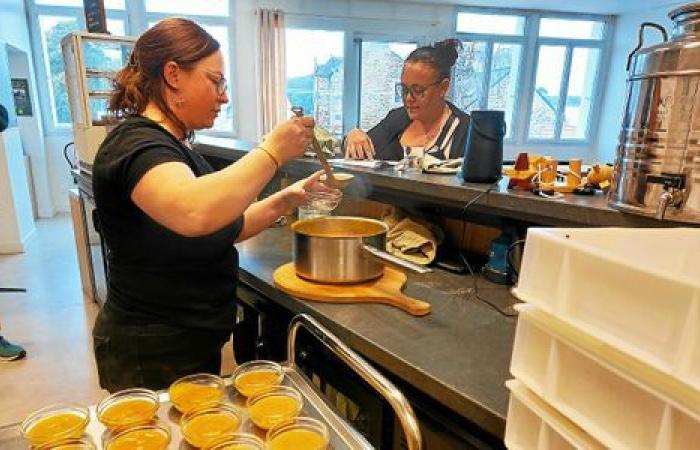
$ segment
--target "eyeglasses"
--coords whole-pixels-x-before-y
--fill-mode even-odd
[[[413,99],[423,98],[429,87],[439,84],[443,80],[441,79],[425,86],[414,84],[409,86],[402,83],[396,83],[395,88],[396,96],[398,97],[405,98],[409,93]]]
[[[220,96],[224,95],[227,91],[228,86],[227,81],[223,75],[217,72],[214,72],[203,69],[200,70],[211,76],[208,77],[213,84],[215,85],[216,89],[217,95]],[[218,77],[218,79],[214,79],[213,77]]]

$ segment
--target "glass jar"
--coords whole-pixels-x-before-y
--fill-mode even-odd
[[[340,191],[336,192],[327,192],[320,191],[316,192],[309,192],[306,196],[306,200],[298,209],[298,219],[301,220],[327,216],[338,206],[342,198],[342,194]]]

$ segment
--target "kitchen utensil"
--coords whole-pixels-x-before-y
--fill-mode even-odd
[[[386,267],[383,276],[377,279],[350,285],[330,284],[317,283],[300,278],[297,274],[293,263],[288,263],[275,270],[273,277],[276,287],[293,296],[313,301],[332,303],[373,303],[384,304],[396,307],[412,315],[421,316],[428,314],[431,310],[431,304],[404,294],[400,291],[405,283],[407,278],[405,274],[391,267]]]
[[[368,218],[339,216],[337,217],[323,217],[298,221],[291,226],[294,232],[293,247],[293,254],[296,273],[301,277],[312,281],[328,283],[356,283],[380,277],[384,272],[384,263],[388,262],[419,273],[431,272],[428,268],[407,261],[385,252],[386,236],[389,227],[383,222]]]
[[[333,176],[333,172],[319,143],[312,131],[312,139],[311,141],[312,147],[317,156],[322,167],[325,173],[327,178],[326,183],[329,187],[336,188],[340,188],[339,184]],[[299,107],[293,107],[292,112],[298,117],[303,117],[303,108]]]
[[[628,55],[627,68],[628,72],[626,103],[609,197],[610,206],[627,212],[664,219],[668,218],[678,221],[700,223],[700,173],[697,162],[700,157],[700,148],[697,144],[697,135],[700,122],[700,32],[700,3],[692,3],[673,10],[667,15],[674,23],[673,35],[669,40],[665,29],[660,25],[648,22],[641,23],[637,47]],[[654,28],[660,32],[663,42],[643,49],[645,28]]]

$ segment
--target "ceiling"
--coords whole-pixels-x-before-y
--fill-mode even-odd
[[[689,1],[667,0],[576,0],[567,2],[560,0],[410,0],[414,3],[451,4],[470,6],[501,7],[528,9],[538,9],[571,12],[577,12],[603,14],[620,14],[667,7],[669,11],[679,5],[691,2]],[[399,3],[401,0],[389,0]]]

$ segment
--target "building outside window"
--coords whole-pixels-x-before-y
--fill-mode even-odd
[[[381,121],[389,111],[402,105],[402,99],[396,95],[396,86],[400,81],[404,59],[416,48],[416,44],[412,43],[362,40],[360,44],[361,48],[360,77],[360,128],[367,130],[371,128]]]
[[[491,11],[485,12],[460,11],[457,16],[457,33],[463,44],[454,72],[452,97],[457,106],[468,112],[483,109],[504,110],[508,128],[505,140],[517,145],[529,143],[586,143],[592,140],[592,112],[597,107],[601,72],[600,68],[608,34],[608,23],[605,17],[590,19],[573,15],[549,17],[544,13],[500,13]]]
[[[286,91],[288,107],[297,106],[303,107],[304,113],[315,118],[317,125],[337,136],[343,135],[343,117],[344,57],[344,31],[333,31],[287,28],[286,33],[286,68],[287,74]]]

